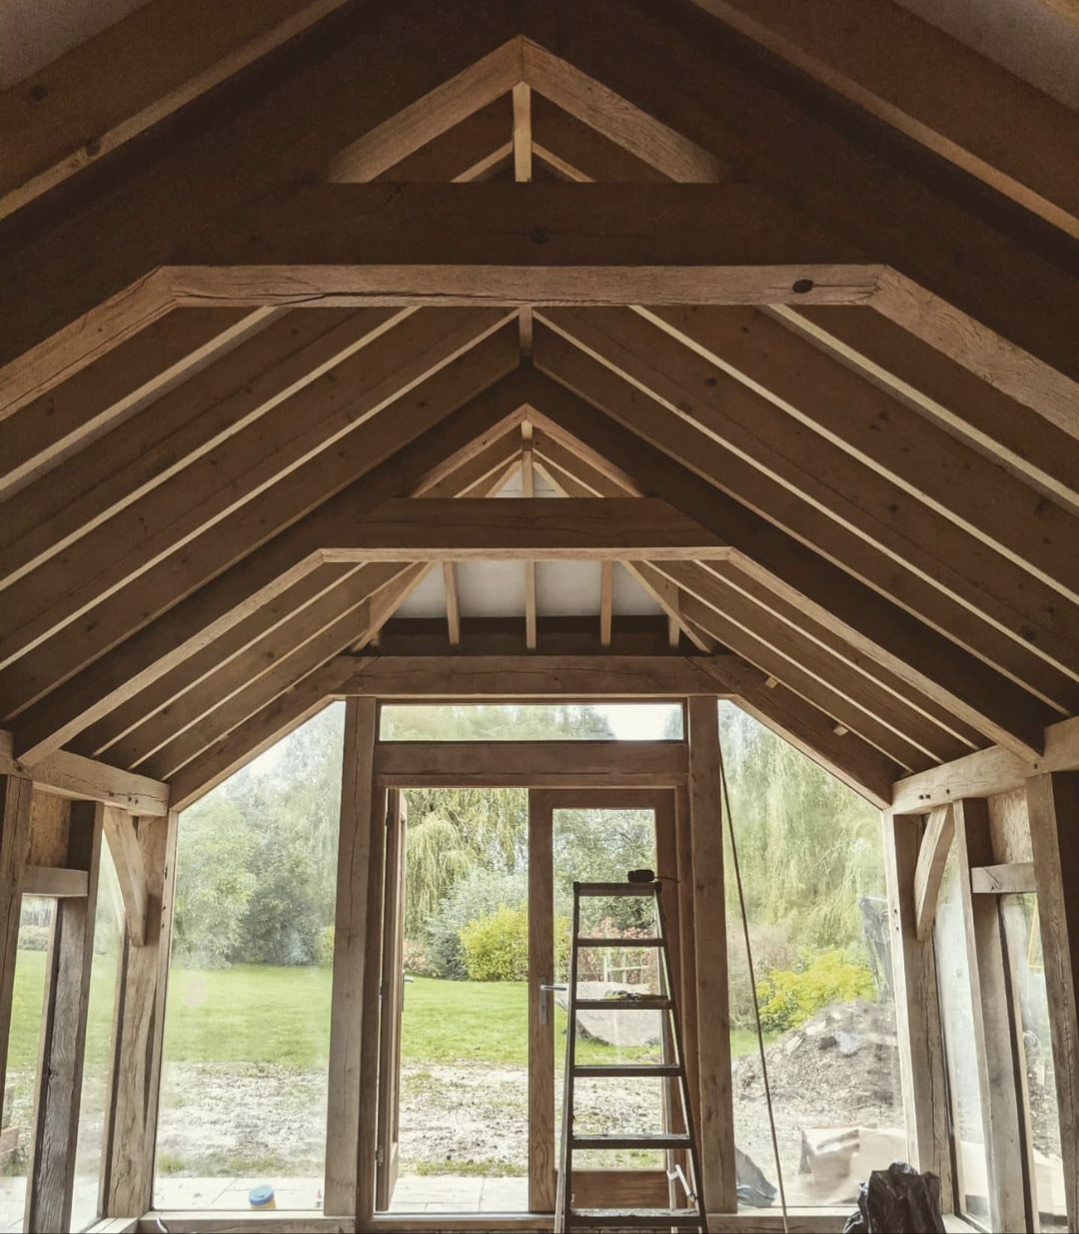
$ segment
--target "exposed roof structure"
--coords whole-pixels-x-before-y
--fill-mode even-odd
[[[321,704],[401,658],[493,653],[610,659],[607,694],[631,694],[634,657],[685,659],[713,692],[731,695],[882,805],[896,780],[996,743],[1026,761],[1042,754],[1046,728],[1079,712],[1078,119],[1067,107],[895,5],[833,1],[826,21],[864,24],[820,43],[777,3],[742,18],[743,5],[578,0],[239,5],[232,27],[157,0],[4,95],[2,128],[19,135],[0,172],[0,449],[4,455],[0,704],[16,757],[33,766],[64,751],[173,785],[173,804],[189,800]],[[197,32],[175,57],[159,33],[169,13]],[[907,46],[901,76],[890,71],[883,33]],[[507,567],[521,580],[519,599],[492,598]],[[488,503],[510,481],[523,496]],[[100,92],[100,73],[129,69]]]

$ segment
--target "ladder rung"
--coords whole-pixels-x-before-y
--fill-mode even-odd
[[[582,883],[574,885],[576,892],[582,896],[637,896],[652,895],[659,890],[660,883]]]
[[[632,939],[632,938],[577,937],[576,941],[578,948],[603,948],[614,947],[637,948],[662,947],[663,939],[652,937]]]
[[[573,1072],[575,1076],[583,1078],[599,1078],[614,1077],[637,1078],[643,1077],[674,1078],[683,1074],[682,1068],[677,1064],[646,1064],[611,1064],[607,1065],[579,1064],[575,1066]]]
[[[692,1144],[690,1135],[683,1133],[654,1133],[634,1135],[574,1135],[571,1139],[571,1146],[577,1150],[608,1149],[689,1149]]]
[[[700,1228],[704,1225],[701,1214],[695,1210],[627,1209],[576,1209],[570,1211],[570,1218],[573,1224],[583,1228],[600,1229],[622,1229],[639,1228],[643,1229]]]
[[[643,996],[637,999],[572,999],[570,1004],[571,1010],[670,1010],[672,1006],[671,999],[661,996]]]

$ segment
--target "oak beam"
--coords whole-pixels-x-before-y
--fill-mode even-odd
[[[352,657],[352,674],[343,682],[340,692],[398,700],[517,699],[598,698],[646,699],[722,693],[718,680],[704,669],[707,658],[690,659],[676,654],[636,656],[615,654],[583,655],[475,655],[429,656],[383,654],[376,657]],[[717,656],[719,674],[724,674],[734,657]],[[343,657],[339,662],[345,668],[350,661]]]
[[[148,176],[142,163],[118,163],[112,175],[86,179],[87,190],[62,218],[32,212],[15,245],[1,245],[0,278],[10,312],[0,325],[1,404],[15,406],[49,389],[159,316],[172,294],[154,273],[179,243],[216,214],[241,217],[248,202],[263,195],[280,196],[293,184],[323,180],[328,160],[357,135],[376,126],[516,34],[510,10],[486,0],[466,0],[451,12],[435,0],[415,0],[389,9],[352,8],[296,46],[296,52],[270,58],[253,71],[238,105],[201,114],[198,122],[165,126],[145,138],[154,174]],[[0,224],[9,232],[18,219]]]
[[[831,718],[780,683],[767,684],[773,680],[752,666],[732,657],[733,662],[725,665],[722,677],[738,706],[794,746],[878,808],[885,808],[890,800],[890,779],[894,774],[896,763],[854,733],[840,734]],[[708,669],[709,658],[695,657],[693,661]]]
[[[773,195],[750,184],[612,185],[537,182],[442,185],[412,184],[323,185],[252,205],[239,228],[229,219],[184,244],[143,297],[155,294],[182,305],[296,304],[317,295],[322,305],[486,305],[672,303],[867,303],[877,294],[886,263],[827,233]],[[507,230],[506,217],[518,217],[519,225]]]
[[[340,562],[374,561],[507,560],[722,560],[730,552],[727,544],[663,501],[651,498],[563,499],[525,498],[496,503],[476,498],[403,498],[389,501],[358,523],[350,535],[329,541],[321,548],[321,560]]]
[[[220,22],[215,0],[154,0],[0,94],[0,129],[12,135],[0,178],[0,218],[13,212],[133,138],[342,6],[343,0],[240,0],[230,8],[229,22]]]
[[[584,787],[663,788],[684,784],[687,773],[687,751],[684,743],[675,741],[602,741],[500,742],[462,743],[381,742],[375,753],[377,782],[387,787],[451,787],[458,786],[560,788]]]
[[[981,1111],[988,1176],[989,1225],[998,1230],[1030,1229],[1032,1220],[1023,1179],[1027,1171],[1022,1161],[1024,1149],[1018,1093],[1019,1078],[1007,988],[1012,976],[1005,970],[1001,920],[995,900],[971,894],[970,869],[992,863],[993,854],[988,807],[983,799],[963,799],[953,804],[960,893],[964,918]]]
[[[1079,716],[1047,727],[1044,736],[1044,754],[1036,759],[1024,760],[1010,750],[994,746],[922,773],[899,780],[894,787],[891,810],[901,814],[923,813],[957,798],[985,798],[1022,788],[1030,776],[1061,771],[1079,770]]]
[[[696,961],[696,1005],[706,1012],[711,1024],[697,1035],[698,1116],[700,1128],[699,1156],[701,1177],[698,1182],[706,1211],[727,1213],[737,1210],[736,1175],[728,1000],[726,901],[724,890],[724,810],[717,697],[704,695],[689,698],[687,709],[689,761],[688,796],[693,862],[693,931]]]
[[[459,646],[461,641],[461,633],[458,590],[455,563],[451,561],[445,561],[442,565],[444,590],[446,605],[448,641],[451,647]]]
[[[46,993],[42,1023],[32,1146],[27,1171],[26,1229],[32,1230],[67,1230],[70,1226],[92,961],[104,807],[98,802],[73,804],[66,867],[87,875],[85,896],[59,898],[54,908],[46,966]]]
[[[120,966],[110,1083],[112,1100],[107,1111],[103,1142],[104,1174],[102,1190],[104,1218],[148,1212],[152,1206],[154,1156],[160,1087],[166,988],[175,891],[178,813],[172,812],[164,819],[138,819],[137,834],[144,875],[147,910],[143,946],[136,946],[130,936],[126,938]]]
[[[456,386],[449,406],[439,405],[433,418],[426,392],[416,391],[395,418],[401,434],[400,448],[382,461],[366,458],[366,473],[256,552],[241,560],[68,681],[63,688],[29,708],[19,721],[20,755],[43,756],[104,715],[108,710],[189,657],[317,566],[321,546],[337,536],[330,528],[349,525],[390,499],[437,482],[520,421],[521,398],[515,383],[491,384],[517,360],[516,347],[497,358],[498,368],[484,367],[472,374],[464,388]],[[435,427],[422,431],[435,419]]]
[[[147,930],[149,884],[145,853],[140,841],[140,821],[112,807],[105,807],[103,821],[104,836],[111,855],[123,904],[127,938],[131,946],[140,947],[145,946]]]
[[[435,139],[446,133],[515,88],[522,76],[520,41],[512,38],[431,91],[418,98],[336,154],[328,166],[328,179],[340,183],[359,183],[373,181]]]
[[[1079,315],[1072,242],[989,201],[940,173],[939,159],[869,123],[844,101],[807,87],[800,73],[775,63],[721,23],[687,6],[674,10],[618,0],[599,0],[585,8],[569,0],[555,0],[529,9],[524,32],[640,107],[716,156],[727,175],[753,178],[795,198],[805,212],[855,241],[900,273],[884,275],[872,307],[1026,403],[1051,403],[1061,415],[1074,414],[1079,367],[1069,322]],[[695,82],[693,91],[671,90],[671,82]],[[654,72],[658,57],[666,71]]]
[[[1045,967],[1045,976],[1056,1089],[1068,1226],[1071,1231],[1079,1226],[1079,1146],[1072,1131],[1079,1119],[1079,1018],[1076,999],[1079,992],[1079,889],[1076,885],[1079,858],[1079,772],[1038,774],[1027,781],[1026,794]]]
[[[18,937],[21,917],[22,887],[30,846],[32,783],[28,776],[0,772],[0,1039],[6,1046],[0,1050],[0,1120],[3,1116],[6,1088],[7,1054],[13,1003],[14,975],[17,959]]]
[[[133,814],[163,817],[168,808],[168,786],[149,777],[63,750],[58,750],[33,764],[14,758],[13,734],[0,730],[0,774],[30,776],[37,787],[48,793],[77,800],[95,800]]]
[[[552,362],[548,331],[536,331],[536,364],[552,375],[532,374],[531,405],[542,408],[542,418],[555,436],[584,444],[601,471],[609,464],[633,475],[643,491],[663,497],[705,526],[728,538],[737,567],[755,575],[815,620],[830,627],[862,654],[881,659],[885,668],[985,734],[1030,757],[1038,757],[1045,724],[1053,715],[1048,707],[945,637],[729,496],[695,471],[695,457],[669,457],[617,422],[622,406],[614,392],[594,389],[597,365],[585,356],[579,374],[567,375],[561,356]],[[571,385],[578,397],[559,389],[559,381]]]
[[[922,821],[918,816],[882,815],[882,821],[892,963],[892,978],[903,1102],[907,1134],[908,1160],[919,1172],[933,1171],[941,1180],[941,1204],[946,1212],[953,1208],[951,1145],[948,1122],[949,1105],[937,988],[937,972],[932,939],[919,940],[916,929],[915,900],[912,892],[923,833]]]
[[[170,783],[176,810],[185,809],[257,755],[272,745],[324,707],[328,701],[339,694],[343,676],[339,662],[335,660],[320,667],[245,720],[181,769]]]
[[[365,1025],[363,1012],[368,958],[367,929],[379,906],[380,897],[371,892],[377,885],[377,851],[373,848],[382,833],[381,806],[385,794],[375,788],[373,760],[378,721],[375,699],[349,699],[346,707],[335,915],[327,1129],[326,1188],[323,1210],[331,1216],[353,1216],[356,1212],[359,1160],[358,1153],[362,1098],[361,1069]]]
[[[814,5],[811,17],[803,5],[786,0],[694,0],[701,8],[838,93],[1073,237],[1079,237],[1079,175],[1068,153],[1079,145],[1079,121],[1067,107],[897,3],[879,3],[868,11],[855,0],[828,0]]]
[[[913,881],[915,936],[918,942],[926,942],[931,938],[944,870],[955,834],[954,810],[950,805],[937,808],[928,815],[917,858]]]

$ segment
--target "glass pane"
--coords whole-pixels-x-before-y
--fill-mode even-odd
[[[1023,1094],[1032,1141],[1034,1164],[1034,1200],[1041,1230],[1046,1232],[1067,1230],[1067,1218],[1053,1054],[1051,1044],[1044,964],[1037,897],[1031,894],[1001,896],[1000,907],[1004,925],[1008,959],[1015,997],[1013,1002],[1020,1021],[1015,1025],[1025,1063],[1026,1085]]]
[[[520,790],[461,790],[408,790],[404,923],[406,980],[402,1021],[400,1114],[400,1168],[390,1207],[392,1212],[522,1212],[528,1209],[528,877],[527,794]]]
[[[71,1229],[79,1232],[98,1219],[103,1146],[104,1120],[109,1082],[114,1009],[123,938],[123,908],[115,869],[108,846],[102,842],[99,883],[95,922],[83,1074],[71,1215]]]
[[[850,1205],[870,1171],[907,1157],[888,940],[880,813],[824,770],[733,705],[720,706],[720,727],[745,896],[757,991],[786,1198],[791,1205]],[[733,875],[726,880],[733,1083],[739,1203],[743,1209],[778,1207],[777,1182],[741,913]],[[728,872],[734,867],[725,832]]]
[[[578,1010],[575,1050],[577,1064],[606,1065],[673,1060],[666,1012],[617,1006],[621,1002],[660,992],[658,953],[654,948],[613,946],[582,950],[579,957],[577,994],[582,999],[612,1002],[612,1009]],[[554,872],[556,982],[568,982],[574,882],[624,883],[629,870],[656,866],[655,814],[653,810],[554,810],[552,837]],[[665,1117],[664,1086],[652,1078],[579,1080],[574,1103],[578,1132],[600,1134],[619,1130],[644,1132],[662,1129]],[[657,936],[654,903],[652,896],[596,896],[581,899],[581,933],[588,938],[628,940]],[[664,1154],[646,1150],[602,1149],[581,1156],[575,1163],[578,1169],[664,1168]],[[555,1020],[555,1128],[561,1137],[567,1050],[567,995],[559,992]]]
[[[627,703],[586,705],[554,704],[406,704],[384,705],[381,710],[380,739],[387,741],[475,741],[648,740],[682,739],[683,732],[683,711],[680,703]]]
[[[34,1103],[39,1059],[40,1031],[43,1018],[47,956],[55,904],[52,899],[24,896],[22,902],[15,971],[12,1015],[8,1046],[6,1088],[3,1105],[3,1124],[0,1128],[0,1232],[17,1232],[23,1229],[27,1166],[32,1140]]]
[[[982,1222],[988,1221],[988,1166],[985,1146],[977,1059],[974,1043],[974,1021],[966,931],[956,847],[954,842],[943,873],[934,928],[939,994],[951,1099],[954,1147],[957,1167],[957,1192],[960,1210]]]
[[[320,713],[181,815],[179,828],[176,902],[165,1027],[163,1080],[156,1154],[155,1207],[168,1209],[269,1207],[312,1210],[321,1206],[324,1175],[331,981],[344,707],[337,703]]]

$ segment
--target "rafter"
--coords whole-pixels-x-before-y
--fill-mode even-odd
[[[101,437],[155,400],[160,401],[175,382],[185,380],[214,358],[270,324],[280,311],[271,309],[246,310],[209,308],[173,312],[137,335],[97,364],[91,365],[69,381],[0,419],[0,455],[4,460],[4,470],[0,478],[0,497],[6,498],[69,455]]]
[[[371,435],[308,461],[275,490],[271,488],[192,540],[182,553],[172,554],[142,575],[135,586],[124,589],[93,608],[75,624],[59,632],[0,673],[0,694],[10,715],[125,639],[209,580],[243,564],[243,557],[266,542],[266,557],[282,552],[281,586],[290,585],[289,571],[304,573],[318,563],[313,559],[300,568],[322,545],[302,540],[304,526],[312,526],[330,491],[339,490],[340,502],[332,507],[344,519],[351,500],[366,501],[366,488],[353,500],[349,495],[349,484],[359,487],[359,478],[511,370],[518,362],[516,339],[504,332],[469,352],[445,374],[429,379],[395,402],[393,417],[375,417]],[[386,492],[394,496],[410,490],[412,476],[407,486]],[[452,461],[438,471],[443,475],[454,469]],[[291,524],[288,534],[270,538]],[[80,632],[75,640],[65,632],[70,629]]]
[[[637,579],[655,596],[665,587],[675,595],[666,597],[664,607],[687,625],[690,636],[700,638],[701,630],[714,637],[708,643],[721,642],[836,717],[905,766],[925,766],[965,754],[970,745],[932,723],[912,705],[910,688],[898,697],[808,636],[799,625],[789,624],[711,571],[692,563],[638,564],[633,568]],[[540,448],[545,452],[559,452],[564,470],[556,470],[561,484],[574,483],[570,475],[585,476],[599,487],[594,470],[587,463],[541,435]]]
[[[721,528],[737,554],[740,567],[760,577],[817,621],[830,626],[866,655],[879,657],[890,671],[993,739],[1025,753],[1036,752],[1046,720],[1052,717],[1052,710],[963,650],[713,486],[688,467],[649,446],[643,439],[619,425],[612,416],[559,391],[558,384],[534,374],[530,404],[544,407],[538,422],[546,422],[555,436],[569,433],[593,452],[593,461],[602,469],[606,459],[623,470],[634,472],[645,491],[661,495],[706,526]]]
[[[539,362],[565,373],[584,373],[597,360],[614,376],[596,372],[592,389],[619,390],[618,418],[661,448],[678,452],[736,496],[905,607],[1065,707],[1079,705],[1079,684],[1075,679],[1075,648],[1079,640],[1079,607],[1058,591],[980,542],[966,527],[955,526],[881,473],[889,455],[853,458],[832,438],[824,438],[724,370],[714,356],[701,357],[674,338],[665,338],[626,309],[591,313],[545,310],[543,317],[588,354],[545,342],[548,358]],[[1070,516],[1052,509],[1044,517],[1060,545],[1050,542],[1054,564],[1069,577],[1076,571],[1063,547],[1074,539]],[[913,425],[896,447],[914,455],[902,468],[915,478],[919,437]],[[996,490],[1033,512],[1040,499],[1029,491],[1007,494],[1003,476]],[[840,406],[852,440],[858,438],[857,409]],[[930,458],[921,470],[930,485],[935,464]],[[977,455],[965,462],[973,474],[982,460]],[[860,436],[874,437],[875,417]],[[886,420],[880,434],[891,438],[891,422]],[[954,471],[938,487],[956,483]]]
[[[878,0],[870,7],[855,0],[825,0],[809,9],[789,0],[694,0],[703,9],[835,91],[1071,235],[1079,237],[1079,173],[1070,154],[1079,144],[1079,120],[1067,107],[891,0]]]
[[[61,689],[43,698],[20,715],[16,727],[21,754],[31,751],[39,755],[58,747],[119,704],[245,618],[319,564],[319,548],[339,534],[332,529],[355,525],[356,520],[391,498],[439,480],[521,420],[521,397],[515,384],[499,384],[446,418],[274,539],[220,575],[67,681]]]
[[[380,563],[345,572],[336,583],[308,601],[297,585],[280,597],[282,608],[292,599],[294,611],[282,621],[279,616],[260,638],[247,631],[247,642],[233,652],[229,646],[232,630],[200,654],[213,666],[208,673],[192,672],[186,663],[142,693],[141,723],[132,724],[134,699],[94,726],[93,739],[101,743],[111,731],[121,738],[109,746],[109,759],[133,767],[197,725],[209,732],[205,745],[222,736],[218,716],[223,705],[250,688],[265,674],[276,673],[276,683],[289,685],[311,666],[294,654],[320,638],[324,659],[349,647],[359,651],[373,637],[423,576],[423,568]],[[501,476],[474,481],[470,459],[455,469],[443,482],[458,494],[482,496],[498,488]],[[169,678],[167,705],[161,705],[161,689]],[[159,704],[147,712],[147,694]],[[365,619],[359,622],[355,615],[364,607]],[[512,441],[512,434],[505,434],[503,449]],[[284,660],[293,667],[281,669]],[[192,674],[184,681],[185,670]]]
[[[879,808],[886,808],[891,799],[891,783],[895,775],[895,764],[879,751],[854,733],[838,734],[833,719],[779,683],[769,686],[767,677],[757,669],[736,659],[724,670],[723,681],[734,693],[734,701],[744,710]],[[705,657],[696,661],[709,672],[711,664]]]
[[[182,769],[171,782],[173,809],[183,810],[260,753],[274,744],[327,705],[346,678],[348,673],[338,658],[317,669],[256,712]]]
[[[299,182],[321,180],[329,160],[347,144],[516,35],[511,10],[490,0],[464,0],[451,11],[438,0],[414,0],[374,12],[363,6],[342,13],[332,30],[318,31],[296,57],[284,56],[267,65],[245,97],[246,105],[215,114],[209,124],[186,126],[147,139],[155,154],[152,178],[137,169],[96,187],[61,221],[32,213],[17,233],[0,224],[0,278],[6,303],[36,285],[36,295],[23,301],[21,323],[12,317],[0,326],[0,364],[23,354],[18,367],[4,369],[2,406],[17,406],[65,380],[81,365],[161,314],[152,286],[121,298],[102,320],[103,332],[73,354],[52,343],[32,357],[22,353],[56,333],[48,319],[59,306],[73,337],[83,315],[166,261],[178,243],[214,213],[242,212],[242,204]],[[134,299],[146,309],[117,325]]]
[[[1079,593],[1079,566],[1072,548],[1079,535],[1079,520],[938,427],[872,383],[826,355],[770,317],[753,309],[681,308],[643,311],[648,319],[740,383],[896,485],[937,514],[949,519],[1049,586],[1074,597]],[[629,327],[619,336],[630,344],[637,334]],[[810,461],[824,460],[832,452],[821,449]]]
[[[680,394],[657,401],[653,394],[631,383],[596,354],[588,354],[544,330],[537,334],[536,364],[604,410],[644,440],[651,442],[741,503],[763,514],[774,525],[813,550],[807,561],[832,561],[854,579],[900,605],[920,621],[955,640],[1067,713],[1077,685],[1072,675],[1010,637],[980,614],[931,584],[934,572],[928,565],[917,573],[897,550],[889,558],[854,530],[821,510],[823,500],[848,502],[847,515],[861,517],[843,493],[820,492],[820,478],[809,475],[796,458],[785,461],[775,454],[767,456],[765,469],[747,461],[748,448],[757,450],[750,426],[742,433],[738,452],[726,444],[738,425],[708,406],[709,389],[689,405],[708,422],[698,427],[683,410]],[[791,483],[805,484],[817,500],[809,501]],[[1065,646],[1062,663],[1070,664],[1074,654]],[[936,524],[929,524],[928,535],[936,535]],[[917,564],[916,546],[910,549]]]
[[[288,524],[356,477],[357,469],[389,455],[403,440],[400,419],[376,415],[494,333],[504,320],[496,311],[412,316],[383,333],[380,319],[372,336],[370,323],[352,324],[343,340],[333,340],[334,365],[320,366],[313,381],[298,380],[282,389],[277,375],[252,385],[263,397],[272,392],[266,411],[243,430],[227,434],[227,418],[213,449],[197,452],[188,466],[176,466],[163,484],[149,491],[8,589],[6,598],[22,624],[5,630],[0,643],[0,663],[35,645],[146,572],[214,526],[215,555],[241,556],[257,540]],[[104,501],[109,485],[90,489],[89,498]],[[231,534],[219,524],[231,517],[236,529]],[[257,519],[247,506],[262,505]],[[426,423],[432,423],[438,412],[427,412]],[[301,370],[312,360],[299,361]]]
[[[400,314],[377,310],[335,310],[282,314],[257,335],[176,386],[95,442],[92,452],[81,450],[52,468],[48,483],[36,485],[13,505],[5,522],[0,549],[0,577],[6,587],[115,515],[136,502],[206,455],[219,478],[215,451],[247,426],[261,424],[264,415],[361,349],[399,321]],[[126,346],[41,400],[48,403],[100,367],[110,368],[127,350]],[[306,396],[324,402],[329,382],[324,381]],[[147,525],[157,527],[161,520],[151,511],[142,515]]]
[[[881,316],[838,307],[825,310],[777,306],[772,312],[826,351],[957,435],[981,448],[988,457],[1075,509],[1079,509],[1079,415],[1072,406],[1061,415],[1055,404],[1026,406]]]
[[[520,40],[513,39],[481,58],[432,91],[417,99],[335,155],[329,166],[329,179],[339,182],[359,182],[373,180],[418,151],[425,145],[514,89],[522,78]]]
[[[887,136],[884,129],[853,125],[850,105],[805,89],[797,75],[765,70],[758,52],[704,13],[603,0],[582,7],[571,0],[553,0],[529,11],[525,32],[538,42],[558,47],[558,55],[716,156],[725,171],[772,185],[800,202],[807,212],[886,260],[903,277],[883,281],[873,307],[1027,404],[1054,407],[1064,416],[1074,407],[1078,367],[1067,306],[1075,303],[1074,246],[950,186],[936,172],[936,159]],[[694,82],[693,91],[675,89],[675,82]]]

